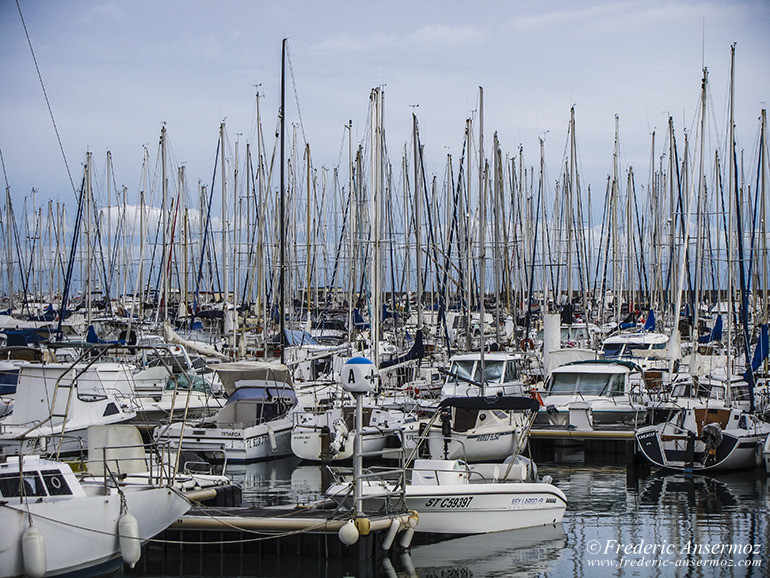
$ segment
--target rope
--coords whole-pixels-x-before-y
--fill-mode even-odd
[[[247,534],[254,534],[259,537],[231,540],[207,541],[172,540],[153,538],[145,539],[122,535],[117,532],[112,532],[95,529],[52,518],[39,514],[25,511],[24,509],[7,504],[1,505],[23,514],[28,514],[31,523],[33,515],[37,518],[68,527],[101,535],[112,536],[119,538],[139,539],[147,543],[152,543],[182,545],[231,544],[255,542],[295,535],[320,529],[326,525],[329,520],[324,520],[315,525],[300,529],[276,533],[265,532],[243,528],[214,517],[210,514],[208,516],[215,519],[223,525]],[[180,496],[184,496],[176,490],[169,488]]]
[[[19,0],[15,0],[25,33],[43,93],[52,122],[68,176],[70,181],[73,192],[77,193],[63,146],[58,128],[53,114],[52,109],[46,90],[42,76],[35,54],[22,12],[19,2]]]

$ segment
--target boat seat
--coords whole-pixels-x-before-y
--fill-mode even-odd
[[[412,485],[429,485],[458,484],[467,483],[468,477],[468,472],[459,460],[437,460],[419,459],[414,462],[411,474],[411,479],[410,481]]]
[[[526,464],[519,463],[515,463],[511,465],[505,463],[495,464],[474,464],[469,466],[471,473],[470,481],[479,483],[492,481],[499,482],[520,482],[526,480],[528,472]]]

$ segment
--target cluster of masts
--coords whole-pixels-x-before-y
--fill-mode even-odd
[[[475,117],[466,120],[460,158],[448,154],[442,176],[428,173],[416,114],[411,137],[397,162],[391,159],[384,135],[384,89],[372,90],[364,141],[353,143],[352,120],[346,127],[347,159],[331,169],[316,165],[309,144],[294,131],[287,136],[281,111],[274,143],[266,142],[257,95],[255,142],[231,142],[225,122],[220,126],[212,177],[191,191],[184,166],[172,169],[168,130],[163,126],[154,167],[146,146],[139,188],[133,201],[127,187],[116,188],[112,156],[108,151],[103,185],[88,152],[75,210],[56,202],[37,208],[37,191],[24,201],[22,214],[13,205],[8,185],[1,226],[6,256],[1,288],[6,307],[34,317],[36,304],[54,303],[56,311],[82,307],[90,324],[94,311],[144,320],[171,321],[189,329],[200,318],[219,320],[209,327],[226,339],[228,348],[240,351],[247,332],[265,344],[281,323],[315,323],[335,317],[344,321],[350,341],[366,320],[373,335],[382,336],[383,312],[417,316],[417,327],[424,327],[428,311],[448,332],[447,311],[461,311],[469,328],[475,311],[483,321],[490,313],[498,329],[509,318],[527,338],[535,311],[581,310],[581,321],[620,325],[629,315],[654,309],[669,326],[685,312],[696,338],[702,310],[723,307],[729,327],[753,311],[759,324],[768,322],[767,138],[765,109],[761,111],[758,145],[751,160],[736,151],[732,110],[734,78],[730,80],[730,116],[725,147],[708,149],[708,74],[704,67],[700,105],[694,129],[678,140],[672,119],[662,140],[653,131],[647,185],[640,187],[635,169],[621,167],[619,125],[617,117],[612,167],[602,202],[580,178],[575,109],[571,110],[564,156],[556,182],[549,182],[542,138],[537,166],[526,163],[522,147],[513,155],[504,154],[496,132],[489,147],[485,149],[482,88]],[[471,331],[466,331],[465,341],[451,346],[471,349]]]

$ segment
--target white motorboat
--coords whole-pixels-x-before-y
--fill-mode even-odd
[[[770,474],[770,434],[765,440],[763,451],[763,456],[765,464],[766,471]]]
[[[554,369],[549,376],[542,399],[542,407],[536,420],[537,424],[553,426],[569,427],[573,429],[588,430],[593,429],[594,425],[635,425],[643,422],[647,412],[645,405],[646,387],[641,367],[631,362],[597,360],[572,362]]]
[[[87,571],[89,575],[117,570],[124,561],[132,565],[138,561],[143,543],[164,530],[188,510],[191,504],[178,493],[169,488],[137,483],[116,485],[105,481],[79,480],[67,464],[34,456],[9,456],[0,465],[0,556],[0,576],[44,576]]]
[[[21,453],[77,454],[82,452],[87,445],[87,430],[89,426],[126,422],[135,416],[135,412],[116,395],[114,364],[69,364],[55,363],[41,364],[25,363],[20,365],[18,382],[13,411],[0,422],[0,443],[6,454]]]
[[[450,370],[446,372],[447,378],[441,393],[442,397],[485,396],[499,395],[512,396],[524,394],[525,387],[521,379],[521,369],[529,365],[529,360],[522,354],[515,354],[503,352],[486,352],[483,357],[483,365],[481,354],[477,352],[453,356],[450,360]]]
[[[229,397],[226,405],[212,417],[189,423],[178,422],[156,428],[155,437],[160,441],[168,441],[172,447],[179,447],[205,457],[209,460],[246,463],[292,455],[291,444],[292,417],[289,413],[297,409],[297,400],[292,384],[291,371],[284,364],[264,362],[233,362],[212,366],[218,374]]]
[[[452,397],[441,400],[436,413],[430,420],[422,420],[417,427],[412,426],[403,432],[405,449],[414,449],[419,443],[418,455],[423,458],[446,459],[460,459],[467,462],[502,461],[509,456],[521,452],[526,446],[530,428],[540,406],[538,401],[529,397],[506,397],[500,396],[476,397]]]
[[[388,511],[401,505],[419,514],[416,532],[461,535],[486,533],[561,523],[567,504],[567,498],[561,490],[550,483],[550,477],[537,482],[533,464],[528,458],[518,457],[499,464],[490,463],[470,465],[460,460],[416,460],[408,472],[411,476],[402,488],[397,481],[367,477],[362,485],[364,511]],[[350,481],[331,485],[326,494],[343,505],[349,505],[352,493]]]
[[[770,432],[770,424],[760,420],[755,415],[733,408],[685,407],[678,410],[670,420],[659,424],[639,428],[635,434],[638,445],[644,456],[655,465],[673,470],[696,471],[749,469],[757,466],[761,457],[761,448]]]
[[[646,370],[650,369],[668,371],[669,367],[670,345],[669,335],[655,332],[622,333],[611,336],[604,340],[602,354],[605,359],[624,359],[633,361]]]
[[[295,456],[307,461],[340,461],[352,458],[355,434],[354,419],[355,406],[345,404],[320,411],[297,411],[292,415],[295,421],[291,436],[291,449]],[[362,449],[364,454],[385,450],[388,437],[405,429],[417,432],[417,421],[415,417],[399,408],[378,407],[372,399],[364,408],[364,425],[361,433]]]

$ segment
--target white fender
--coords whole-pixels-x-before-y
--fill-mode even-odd
[[[390,549],[397,534],[400,529],[400,524],[399,520],[394,518],[389,526],[388,531],[382,543],[382,549],[386,551]]]
[[[341,526],[338,532],[338,536],[342,543],[348,546],[352,545],[358,540],[359,534],[358,529],[357,529],[353,520],[350,520],[342,526]]]
[[[268,427],[267,434],[269,441],[270,446],[272,451],[275,452],[277,451],[278,447],[275,433],[272,429]]]
[[[123,559],[132,569],[139,560],[141,555],[141,543],[139,537],[139,533],[138,522],[134,516],[127,512],[120,517],[118,524],[118,529],[121,553]]]
[[[47,566],[44,539],[42,531],[34,526],[29,526],[22,535],[22,550],[24,570],[25,574],[33,578],[41,578],[45,575]]]

